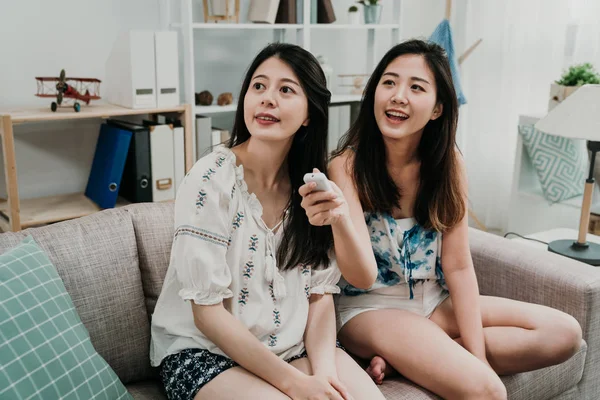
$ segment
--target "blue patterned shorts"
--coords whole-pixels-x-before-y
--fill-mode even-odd
[[[187,349],[178,353],[168,356],[162,361],[161,366],[160,374],[169,400],[192,400],[201,388],[221,373],[231,368],[238,366],[238,364],[229,358],[216,354],[204,349]],[[290,362],[302,358],[307,357],[306,350],[301,353],[285,361]]]

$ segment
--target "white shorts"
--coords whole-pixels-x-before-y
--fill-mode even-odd
[[[448,291],[443,288],[434,280],[418,282],[413,288],[413,299],[410,299],[410,291],[407,283],[401,284],[373,290],[361,295],[355,296],[336,295],[336,305],[337,327],[338,331],[349,321],[356,316],[367,311],[382,309],[398,309],[408,311],[424,317],[428,319],[435,310],[449,295]]]

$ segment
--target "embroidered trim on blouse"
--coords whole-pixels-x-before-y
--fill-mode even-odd
[[[182,225],[176,230],[174,237],[182,235],[186,235],[212,243],[218,245],[225,247],[228,247],[229,243],[229,238],[228,238],[206,230],[188,225]]]

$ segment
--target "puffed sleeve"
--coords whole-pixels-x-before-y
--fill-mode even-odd
[[[235,166],[229,160],[227,155],[213,152],[197,162],[184,180],[178,192],[175,204],[175,229],[170,268],[174,268],[177,279],[181,287],[178,293],[185,300],[192,300],[199,305],[212,305],[220,303],[223,299],[232,297],[232,292],[229,288],[231,281],[231,272],[226,260],[226,256],[229,244],[230,226],[230,208],[235,182]]]
[[[333,252],[330,252],[330,263],[328,268],[324,269],[311,269],[311,285],[310,294],[336,294],[340,293],[340,289],[337,284],[341,277],[341,273],[339,269]]]

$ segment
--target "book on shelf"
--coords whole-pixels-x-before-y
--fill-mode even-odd
[[[296,0],[280,0],[280,1],[276,18],[275,23],[288,24],[294,24],[297,22],[296,9]]]
[[[174,175],[175,179],[174,184],[174,190],[176,194],[186,174],[185,151],[185,131],[180,119],[167,117],[161,120],[160,114],[157,119],[157,123],[164,124],[171,126],[173,130],[174,168]]]
[[[248,16],[248,20],[252,22],[261,23],[265,23],[274,24],[276,19],[278,9],[280,0],[251,0],[249,7]]]
[[[175,124],[177,125],[173,125],[173,129],[174,169],[174,191],[175,195],[176,195],[185,176],[185,159],[184,130],[183,126]]]
[[[150,144],[149,129],[145,126],[121,120],[109,119],[106,123],[132,132],[132,136],[119,190],[119,196],[133,203],[146,202],[152,202],[152,190],[151,185],[152,179],[150,157]]]
[[[209,116],[196,115],[196,160],[197,160],[205,156],[211,152],[212,142],[212,118]]]
[[[296,23],[299,24],[303,24],[304,22],[304,1],[306,0],[296,0]]]
[[[214,147],[224,143],[229,140],[230,136],[230,134],[228,130],[220,129],[222,128],[213,127],[212,130],[212,146]]]
[[[180,105],[179,80],[179,66],[178,43],[177,32],[173,31],[157,31],[155,34],[155,64],[156,86],[156,99],[157,107],[171,107]]]
[[[175,198],[175,173],[174,138],[173,125],[160,124],[150,121],[144,121],[144,125],[149,127],[150,135],[150,156],[152,176],[151,186],[152,188],[152,202],[158,202],[172,200]]]
[[[96,203],[101,209],[113,208],[115,207],[132,136],[131,131],[103,123],[100,130],[91,169],[86,187],[85,194],[88,198]]]
[[[329,24],[336,21],[335,13],[333,7],[332,0],[318,0],[317,19],[317,23]]]
[[[176,191],[185,175],[185,158],[184,129],[179,120],[174,120],[169,118],[159,117],[157,122],[151,121],[145,121],[141,124],[130,121],[111,119],[107,120],[107,124],[117,128],[131,132],[132,136],[119,189],[119,196],[133,203],[171,200],[175,198]],[[153,176],[161,177],[158,181]]]

